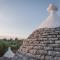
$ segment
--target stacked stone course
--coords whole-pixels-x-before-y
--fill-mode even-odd
[[[41,60],[60,60],[60,27],[56,27],[58,28],[41,28],[36,30],[25,40],[24,40],[23,44],[20,49],[20,52],[24,52],[23,53],[32,55],[40,59]]]

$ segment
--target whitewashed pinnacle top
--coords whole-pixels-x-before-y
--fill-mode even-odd
[[[49,4],[49,5],[47,9],[49,13],[49,15],[46,19],[38,28],[53,28],[60,27],[60,18],[57,14],[57,12],[58,8],[54,5],[53,4]]]

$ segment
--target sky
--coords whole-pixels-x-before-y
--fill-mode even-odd
[[[60,15],[60,0],[0,0],[0,37],[13,37],[26,38],[41,24],[46,18],[48,15],[47,8],[50,3],[52,3],[58,6],[59,10],[58,11],[59,17]]]

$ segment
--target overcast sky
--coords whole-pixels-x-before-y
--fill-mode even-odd
[[[60,17],[60,0],[0,0],[0,36],[10,36],[14,37],[18,36],[20,38],[27,38],[25,37],[30,36],[28,35],[32,33],[32,31],[33,31],[45,20],[48,15],[47,8],[50,2],[51,3],[52,3],[58,6],[59,10],[58,13]]]

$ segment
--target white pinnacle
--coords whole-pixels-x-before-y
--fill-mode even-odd
[[[48,9],[47,9],[49,13],[49,15],[46,19],[38,28],[53,28],[60,27],[60,17],[56,14],[58,13],[56,13],[58,9],[55,5],[51,4],[49,4]]]
[[[59,9],[53,4],[49,4],[48,9],[47,7],[48,12],[51,12],[49,13],[54,12],[55,12]]]

